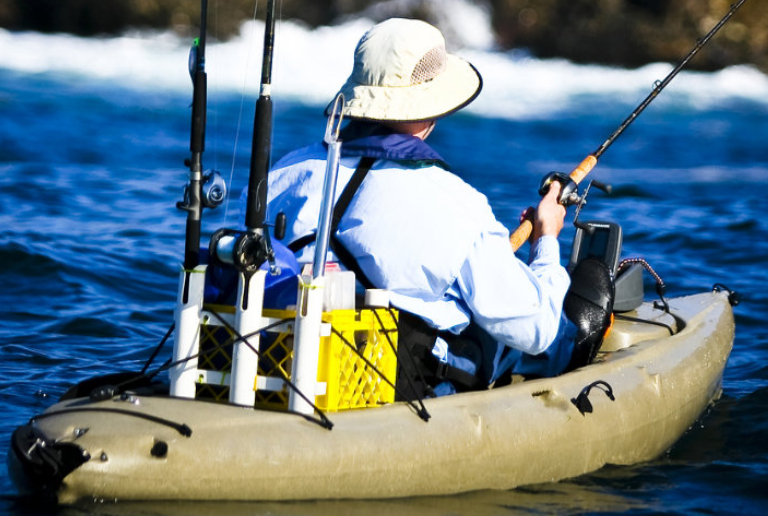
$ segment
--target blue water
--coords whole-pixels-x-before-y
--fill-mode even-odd
[[[93,375],[141,367],[170,325],[183,246],[184,215],[174,207],[188,176],[182,162],[188,156],[190,91],[176,86],[134,87],[127,81],[99,78],[95,72],[29,70],[0,63],[0,376],[0,454],[6,451],[11,430],[52,404],[71,383]],[[702,292],[721,282],[740,293],[744,302],[736,308],[737,339],[723,379],[723,396],[672,449],[654,461],[632,467],[610,467],[573,480],[504,492],[483,492],[451,497],[386,501],[283,504],[227,504],[97,505],[89,508],[60,510],[58,514],[507,514],[576,513],[760,514],[768,510],[768,357],[768,219],[768,106],[763,75],[748,70],[752,82],[727,81],[730,76],[742,77],[743,69],[716,74],[690,74],[671,86],[602,157],[592,176],[613,185],[614,195],[592,194],[582,217],[619,221],[625,230],[624,257],[646,257],[667,283],[669,296]],[[480,62],[501,59],[539,84],[548,82],[536,70],[565,68],[548,101],[523,86],[511,93],[494,86],[495,71],[489,68],[486,97],[477,107],[440,122],[430,141],[468,182],[487,194],[498,218],[512,228],[522,208],[535,202],[539,178],[551,170],[568,171],[595,149],[645,95],[635,87],[638,72],[570,65],[562,62],[523,61],[489,52],[478,56]],[[238,192],[246,183],[253,99],[224,88],[211,94],[205,164],[232,176],[232,190]],[[324,130],[321,104],[294,96],[282,99],[276,91],[274,156],[320,138]],[[18,498],[6,473],[0,468],[0,515],[57,513]],[[237,201],[205,215],[204,233],[238,225]],[[591,77],[596,88],[563,85],[575,70]],[[574,228],[563,231],[563,254],[566,258]]]

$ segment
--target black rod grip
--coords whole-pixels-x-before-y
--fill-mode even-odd
[[[257,101],[254,122],[254,128],[247,200],[247,207],[245,224],[248,229],[257,229],[262,227],[266,216],[267,175],[270,164],[271,150],[271,136],[272,102],[269,96],[261,96]]]

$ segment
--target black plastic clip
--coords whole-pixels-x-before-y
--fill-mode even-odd
[[[611,401],[615,401],[615,397],[613,393],[612,388],[606,381],[598,380],[583,388],[577,397],[571,399],[571,402],[575,405],[582,415],[593,412],[593,407],[588,397],[590,392],[593,387],[601,386],[601,389]]]
[[[728,300],[730,305],[734,306],[738,305],[741,301],[740,295],[737,292],[730,289],[722,284],[718,283],[713,286],[713,292],[719,292],[724,291],[728,293]]]

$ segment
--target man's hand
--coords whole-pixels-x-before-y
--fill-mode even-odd
[[[557,181],[553,181],[550,185],[549,191],[541,200],[536,210],[533,221],[532,241],[534,242],[542,236],[549,235],[557,237],[564,226],[564,220],[566,213],[566,209],[558,202],[562,185]]]

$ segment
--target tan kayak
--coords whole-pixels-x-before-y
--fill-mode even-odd
[[[52,407],[28,426],[39,436],[33,447],[49,447],[48,452],[66,460],[80,454],[82,463],[69,473],[64,466],[43,480],[63,504],[83,500],[277,500],[379,498],[450,494],[485,489],[508,489],[527,484],[556,481],[594,471],[607,464],[628,465],[653,459],[669,448],[720,394],[721,378],[734,340],[734,322],[727,296],[720,292],[669,299],[672,317],[646,303],[628,315],[639,320],[618,318],[597,363],[559,377],[520,382],[486,391],[468,393],[424,401],[432,419],[425,423],[406,403],[328,414],[334,425],[330,431],[295,414],[242,408],[226,404],[152,396],[118,397],[97,403],[87,399],[68,400]],[[41,480],[13,447],[8,460],[16,484],[34,491]],[[592,384],[587,397],[592,411],[571,401]],[[673,336],[667,326],[680,328]]]

